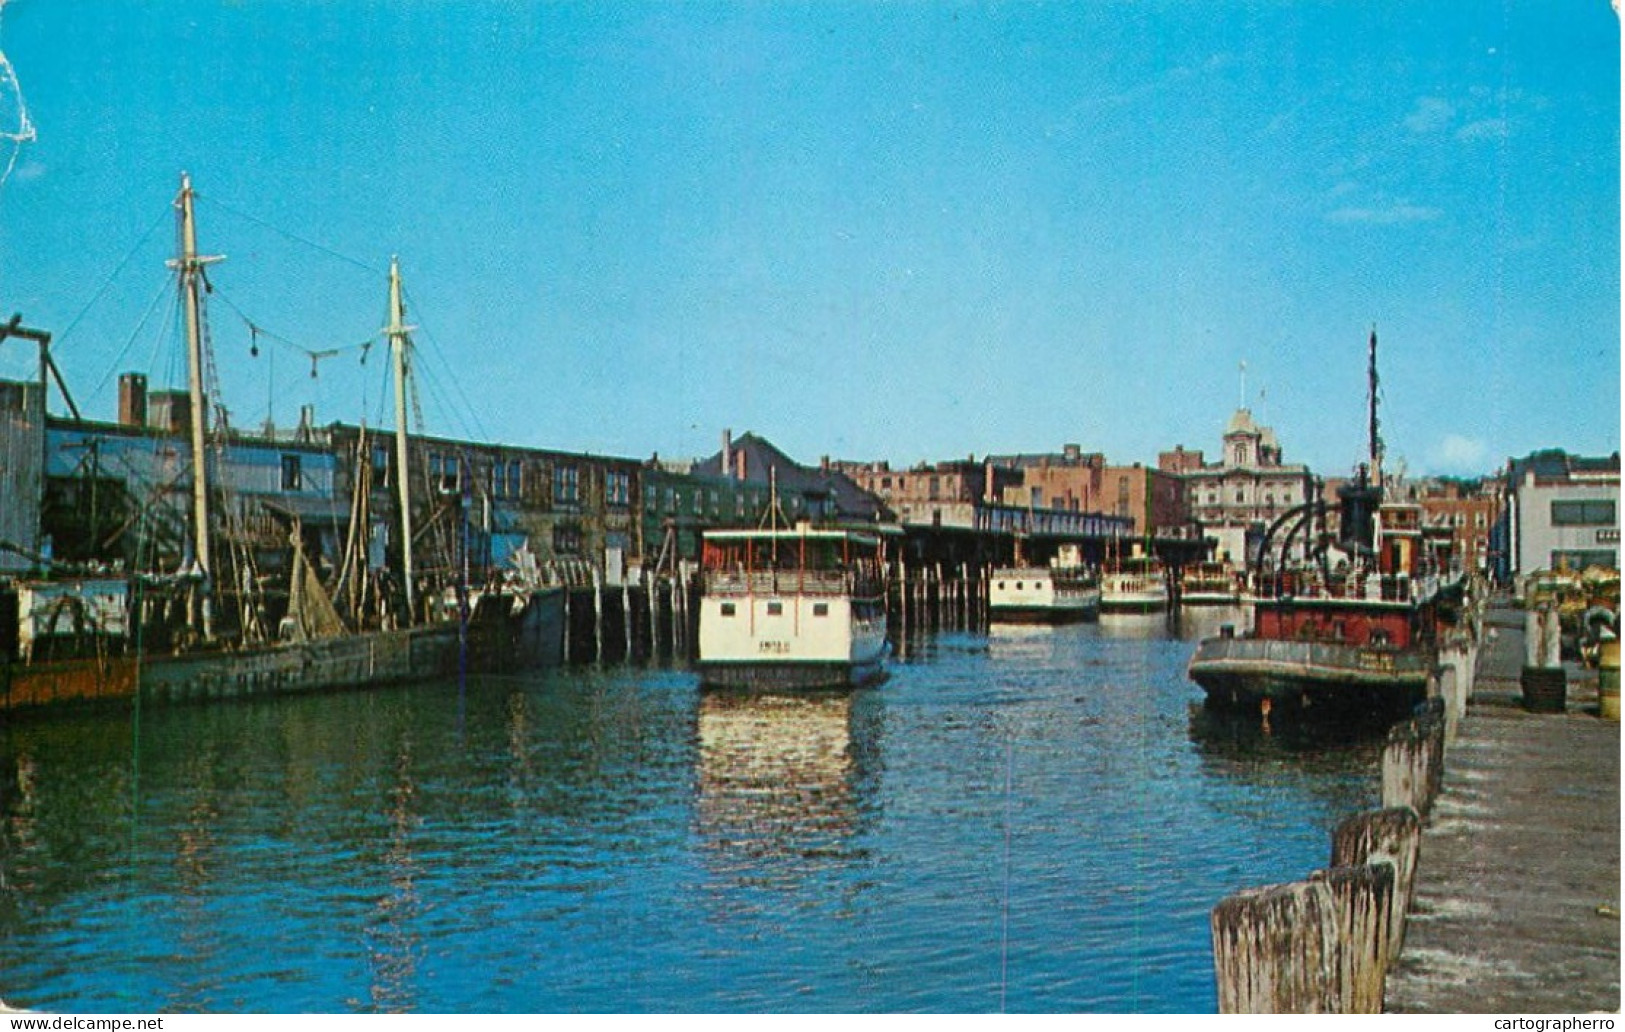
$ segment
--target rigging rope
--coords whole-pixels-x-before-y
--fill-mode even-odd
[[[0,49],[0,91],[8,92],[14,97],[17,114],[17,125],[15,129],[0,129],[0,138],[9,142],[11,146],[4,168],[0,173],[0,187],[4,186],[15,168],[24,144],[34,141],[37,135],[29,116],[17,76],[3,49]],[[2,17],[6,0],[0,0],[0,17]]]

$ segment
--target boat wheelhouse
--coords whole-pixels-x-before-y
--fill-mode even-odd
[[[1098,578],[1087,567],[1052,564],[1048,566],[1017,566],[996,568],[992,571],[989,589],[989,611],[991,620],[1006,622],[1071,622],[1096,619],[1100,611],[1101,591]]]
[[[709,686],[778,689],[842,688],[873,683],[883,677],[887,627],[882,577],[881,541],[875,534],[845,529],[815,529],[805,523],[791,529],[712,530],[703,534],[703,592],[700,604],[698,668],[703,682]]]

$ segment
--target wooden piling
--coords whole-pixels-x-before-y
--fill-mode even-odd
[[[1336,1013],[1339,1007],[1339,905],[1331,885],[1323,881],[1290,883],[1242,891],[1222,900],[1210,913],[1219,1012],[1227,1014]]]
[[[1382,757],[1382,800],[1384,808],[1408,806],[1425,820],[1442,785],[1444,744],[1443,699],[1433,698],[1427,701],[1418,715],[1390,728]]]
[[[1337,906],[1337,944],[1334,985],[1337,1014],[1374,1014],[1382,1012],[1386,974],[1392,961],[1389,919],[1394,900],[1396,875],[1392,863],[1334,867],[1312,873],[1311,880],[1329,886]]]
[[[1334,868],[1370,864],[1390,864],[1394,870],[1393,888],[1387,921],[1389,954],[1384,966],[1390,966],[1404,944],[1406,921],[1414,891],[1421,837],[1421,822],[1415,811],[1406,806],[1367,811],[1348,818],[1338,825],[1333,834],[1330,862]]]

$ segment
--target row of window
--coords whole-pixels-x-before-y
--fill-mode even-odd
[[[768,601],[766,605],[766,616],[782,616],[784,607],[782,601]],[[724,617],[732,617],[737,615],[737,605],[732,602],[724,602],[720,604],[719,614]],[[829,615],[829,604],[824,602],[814,602],[812,608],[812,616],[817,617],[825,617]]]
[[[1550,504],[1551,523],[1555,526],[1613,526],[1616,522],[1616,502],[1608,499],[1596,499],[1594,500],[1569,500],[1565,501],[1553,500]]]

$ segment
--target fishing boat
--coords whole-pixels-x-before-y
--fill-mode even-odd
[[[1179,603],[1183,606],[1235,606],[1242,601],[1242,577],[1225,561],[1205,561],[1189,565],[1182,571],[1179,580]]]
[[[1057,560],[1046,566],[1028,565],[993,568],[991,574],[989,592],[989,613],[992,620],[998,622],[1066,623],[1096,619],[1100,612],[1101,592],[1099,578],[1087,566],[1064,564]]]
[[[178,273],[186,327],[188,382],[186,425],[188,449],[174,448],[190,481],[181,560],[174,569],[135,572],[83,571],[44,555],[28,556],[43,575],[14,578],[0,586],[0,710],[67,702],[141,699],[176,701],[372,686],[455,674],[494,659],[556,657],[562,628],[562,597],[536,592],[476,611],[465,603],[455,619],[429,620],[414,571],[410,477],[399,475],[397,600],[378,619],[343,618],[304,551],[300,517],[267,505],[253,515],[262,525],[282,525],[289,549],[285,583],[270,591],[240,531],[245,509],[220,474],[233,439],[215,419],[203,303],[205,266],[216,260],[198,255],[191,180],[183,174],[178,199],[180,254],[170,264]],[[398,262],[390,269],[390,323],[386,330],[394,362],[396,399],[395,468],[409,470],[404,380],[410,363]]]
[[[1325,504],[1317,498],[1284,514],[1266,534],[1255,574],[1257,588],[1251,628],[1239,637],[1231,628],[1200,642],[1188,666],[1188,676],[1204,689],[1210,705],[1261,712],[1381,717],[1404,714],[1424,698],[1442,624],[1459,602],[1464,581],[1448,551],[1448,539],[1434,539],[1425,531],[1418,505],[1383,502],[1381,446],[1376,417],[1376,334],[1370,340],[1370,460],[1339,493],[1339,560],[1332,564],[1327,535],[1312,530],[1325,515]],[[1308,566],[1266,568],[1275,533],[1288,527],[1283,557],[1297,532],[1306,530],[1313,545]]]
[[[1123,558],[1115,562],[1102,572],[1100,609],[1101,613],[1147,613],[1165,611],[1170,605],[1170,596],[1166,571],[1157,557],[1146,555]]]
[[[816,529],[803,522],[794,527],[706,531],[703,535],[698,670],[707,686],[791,690],[852,687],[874,683],[884,676],[887,624],[882,583],[881,541],[875,534],[847,529]]]

